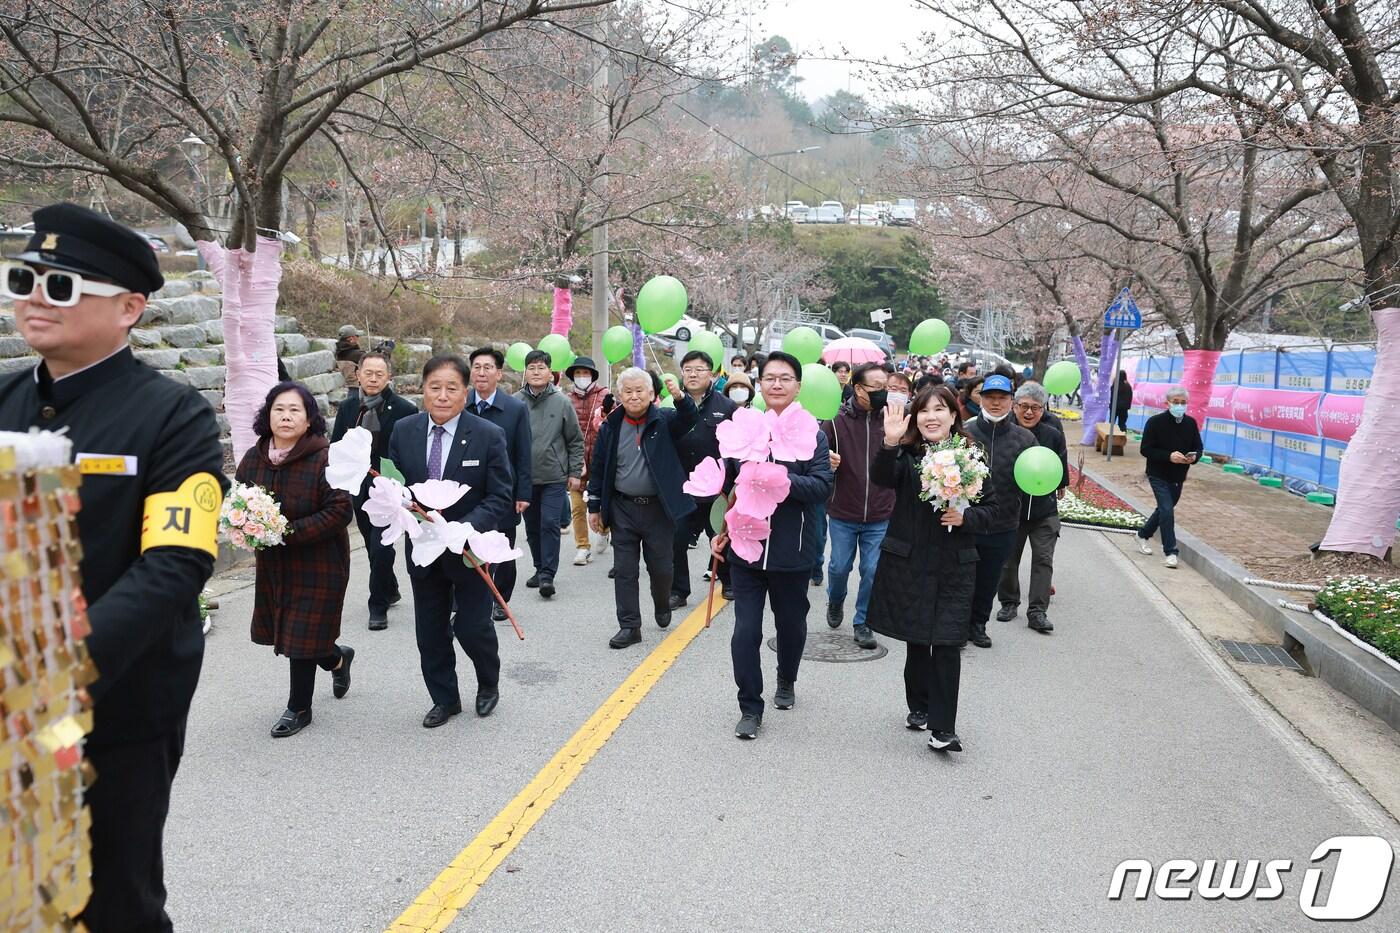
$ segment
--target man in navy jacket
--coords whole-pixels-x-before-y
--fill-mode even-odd
[[[713,361],[705,351],[693,350],[683,356],[681,364],[685,393],[696,404],[698,415],[693,427],[676,443],[682,469],[687,476],[703,459],[720,456],[716,432],[718,426],[731,417],[737,406],[734,402],[715,389],[712,377]],[[669,605],[672,610],[685,606],[691,592],[688,551],[704,530],[712,540],[715,533],[708,522],[714,498],[697,499],[694,510],[687,519],[678,523],[673,550],[674,571]],[[727,563],[720,563],[718,571],[724,599],[732,599]]]
[[[813,456],[804,462],[784,463],[790,479],[790,492],[771,517],[771,532],[757,561],[748,562],[734,553],[725,534],[715,538],[712,550],[730,564],[731,583],[734,593],[735,627],[730,643],[741,716],[735,734],[740,739],[756,739],[764,710],[761,652],[765,598],[773,612],[777,634],[777,686],[773,700],[778,709],[790,709],[795,703],[795,683],[807,633],[808,589],[812,569],[821,559],[817,508],[829,499],[834,481],[826,435],[818,428]],[[800,390],[802,367],[796,358],[781,351],[769,355],[760,368],[760,386],[768,410],[780,413],[795,401]],[[737,463],[729,461],[730,481],[737,473]]]
[[[449,521],[467,521],[478,531],[504,530],[511,517],[515,487],[504,432],[493,424],[464,412],[469,374],[468,365],[456,355],[430,358],[423,371],[424,413],[397,422],[387,452],[409,485],[436,478],[470,485],[469,492],[441,514]],[[440,726],[461,711],[455,667],[454,634],[473,663],[477,677],[476,713],[481,716],[489,715],[497,705],[500,662],[496,632],[490,618],[491,591],[460,554],[444,553],[426,568],[412,563],[412,543],[408,544],[410,580],[413,588],[417,642],[424,679],[434,704],[422,722],[427,729]],[[456,613],[451,616],[454,596]]]
[[[672,547],[678,524],[694,510],[693,499],[681,490],[686,478],[677,450],[677,440],[687,434],[697,421],[697,407],[685,392],[675,398],[675,409],[663,409],[654,404],[655,386],[649,373],[633,366],[619,374],[615,393],[620,403],[604,421],[597,438],[589,472],[588,503],[590,528],[601,535],[603,527],[611,528],[614,553],[614,582],[619,630],[608,643],[614,648],[624,648],[641,641],[639,584],[640,558],[645,557],[656,621],[660,628],[668,627],[671,617],[669,599],[673,573]]]

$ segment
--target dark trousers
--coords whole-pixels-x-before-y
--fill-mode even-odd
[[[1028,607],[1030,613],[1045,613],[1048,607],[1053,575],[1054,553],[1061,526],[1059,514],[1053,514],[1028,524],[1022,524],[1016,535],[1014,546],[1003,571],[998,592],[998,599],[1003,606],[1018,606],[1021,600],[1019,577],[1020,566],[1025,547],[1029,540],[1031,548],[1031,568]]]
[[[1120,429],[1126,434],[1127,430],[1128,430],[1127,423],[1129,415],[1129,409],[1121,409],[1116,414],[1116,421]]]
[[[731,638],[731,653],[741,713],[762,715],[764,709],[761,657],[765,598],[774,615],[778,652],[777,677],[795,684],[806,638],[811,571],[765,571],[736,564],[731,569],[731,580],[734,593],[734,631]]]
[[[511,600],[517,580],[517,560],[511,560],[492,565],[491,570],[493,580],[502,597],[507,603]],[[513,549],[516,541],[518,525],[513,524],[502,530]]]
[[[817,552],[818,556],[817,561],[809,575],[812,584],[821,584],[823,580],[823,564],[827,548],[828,528],[827,502],[818,503],[816,510],[816,525],[818,540]]]
[[[644,502],[636,502],[615,493],[612,500],[612,546],[614,553],[614,579],[616,610],[619,627],[623,629],[635,629],[641,626],[641,614],[639,588],[641,559],[645,559],[654,611],[661,614],[668,611],[674,566],[673,551],[676,527],[658,497],[650,497]]]
[[[933,731],[954,732],[960,682],[960,646],[954,646],[908,643],[904,674],[907,701],[910,712],[926,712],[928,716],[928,728]]]
[[[169,807],[171,788],[184,747],[184,721],[177,732],[145,742],[113,746],[87,747],[85,754],[99,774],[96,783],[83,795],[91,810],[92,893],[81,919],[93,933],[163,933],[174,929],[165,911],[166,890],[163,881],[162,834]]]
[[[290,690],[287,708],[300,713],[311,708],[315,682],[315,674],[317,667],[327,671],[332,671],[338,667],[342,656],[340,646],[335,645],[331,654],[321,658],[290,658]]]
[[[1149,475],[1148,480],[1156,501],[1156,508],[1137,535],[1145,540],[1150,539],[1160,526],[1163,551],[1167,555],[1179,553],[1174,530],[1174,508],[1181,496],[1184,484]]]
[[[475,667],[478,692],[495,690],[498,684],[500,665],[497,635],[490,618],[491,595],[489,589],[474,571],[455,582],[436,563],[425,576],[411,576],[414,599],[416,635],[424,681],[434,704],[451,705],[460,702],[455,666],[454,635]],[[455,596],[456,613],[452,614],[452,601]]]
[[[979,558],[977,565],[970,620],[974,627],[985,626],[989,618],[1000,582],[1003,569],[1014,546],[1017,531],[1013,529],[1005,532],[976,535],[976,542]]]
[[[552,483],[532,486],[531,504],[524,513],[527,538],[535,571],[542,578],[551,580],[558,572],[561,535],[559,524],[561,512],[568,500],[566,483]]]
[[[399,595],[399,586],[394,569],[395,548],[381,544],[383,529],[375,527],[362,510],[367,497],[360,497],[355,500],[355,519],[361,535],[364,539],[370,568],[368,609],[372,615],[386,614],[391,601]]]
[[[716,498],[711,498],[696,500],[696,509],[677,524],[673,550],[674,566],[670,593],[687,599],[692,591],[688,561],[689,543],[697,540],[703,530],[711,540],[716,535],[709,522],[710,510]],[[729,564],[721,560],[718,564],[718,573],[721,584],[728,586],[730,578]]]

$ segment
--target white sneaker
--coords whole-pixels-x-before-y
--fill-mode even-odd
[[[592,552],[587,548],[581,548],[577,550],[573,563],[576,566],[584,566],[590,563],[592,556]]]
[[[711,572],[708,568],[702,574],[702,579],[707,582],[711,580],[712,576]]]
[[[592,548],[593,555],[601,555],[607,551],[610,541],[609,535],[603,534],[604,535],[591,534],[593,543]]]
[[[1139,536],[1135,536],[1136,538],[1138,552],[1145,555],[1151,555],[1153,551],[1148,539],[1145,539]]]
[[[1170,554],[1165,557],[1164,566],[1170,569],[1177,569],[1179,565],[1178,556],[1175,554]]]

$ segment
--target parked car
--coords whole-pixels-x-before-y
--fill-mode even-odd
[[[917,223],[917,206],[915,200],[906,198],[897,200],[890,210],[888,221],[892,226],[911,226]]]
[[[822,338],[824,345],[833,340],[848,336],[841,329],[832,324],[821,322],[809,322],[785,320],[772,322],[765,330],[763,348],[765,352],[773,352],[781,349],[784,337],[792,330],[800,326],[807,326],[816,331]]]
[[[879,330],[862,328],[854,328],[847,331],[848,336],[866,339],[880,346],[886,354],[888,360],[892,361],[896,353],[896,345],[893,337]]]
[[[828,200],[821,203],[815,210],[813,217],[813,222],[820,223],[840,224],[844,216],[844,208],[840,201]]]
[[[657,332],[654,336],[682,342],[687,342],[692,339],[693,335],[706,329],[704,322],[684,314],[675,326],[664,331]]]
[[[148,234],[141,234],[146,240],[153,250],[158,253],[170,253],[170,248],[164,239],[154,235]]]
[[[878,200],[873,203],[875,208],[882,221],[888,224],[893,206],[892,203],[886,200]]]
[[[809,221],[809,214],[812,210],[804,202],[798,201],[787,201],[783,211],[784,215],[793,223],[805,223]]]
[[[852,209],[847,218],[847,223],[852,225],[867,226],[883,226],[884,222],[880,217],[879,212],[873,204],[862,204]]]

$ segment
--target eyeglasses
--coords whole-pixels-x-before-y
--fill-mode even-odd
[[[1025,414],[1031,414],[1043,412],[1045,407],[1037,404],[1029,404],[1021,403],[1016,405],[1017,410]]]
[[[710,372],[709,368],[701,367],[685,367],[682,371],[684,375],[691,376],[701,376],[708,375]]]
[[[778,385],[788,385],[795,384],[798,380],[793,375],[771,375],[762,377],[761,382],[765,385],[773,386]]]
[[[110,297],[127,293],[132,290],[118,285],[87,280],[77,273],[59,270],[52,270],[41,273],[29,266],[21,263],[5,262],[0,264],[0,293],[9,299],[28,300],[36,290],[41,290],[45,303],[60,307],[71,307],[77,304],[83,295]]]

